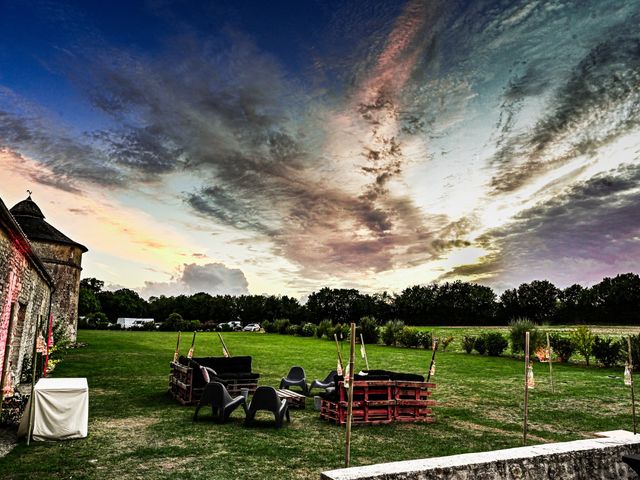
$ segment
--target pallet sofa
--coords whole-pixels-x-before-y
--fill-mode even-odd
[[[181,356],[177,362],[170,362],[171,371],[169,381],[169,392],[176,400],[184,405],[193,405],[199,401],[206,382],[201,371],[200,366],[211,368],[216,372],[216,376],[210,379],[224,384],[231,395],[239,395],[242,389],[247,389],[251,394],[255,391],[258,385],[259,374],[251,371],[252,356],[226,357],[203,357],[190,359]]]
[[[352,424],[383,424],[395,422],[431,422],[436,421],[431,407],[435,406],[435,401],[429,398],[436,384],[424,382],[424,376],[380,370],[370,370],[364,375],[355,375],[353,389]],[[320,417],[340,425],[346,424],[348,404],[348,391],[344,386],[344,380],[342,376],[335,376],[335,389],[322,396]]]

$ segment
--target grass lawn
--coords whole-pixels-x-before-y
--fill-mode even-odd
[[[242,409],[235,411],[229,424],[190,421],[195,407],[182,407],[167,396],[169,365],[175,347],[176,333],[80,331],[78,340],[89,345],[69,352],[53,374],[60,377],[87,377],[90,390],[89,438],[81,440],[53,443],[21,444],[0,461],[0,477],[8,479],[46,477],[50,478],[129,479],[146,478],[189,479],[296,479],[319,478],[320,471],[342,467],[344,429],[320,420],[309,398],[305,410],[292,410],[292,423],[277,431],[268,420],[253,428],[244,428]],[[523,363],[509,357],[493,358],[463,354],[456,345],[438,356],[436,380],[436,423],[360,426],[353,428],[352,466],[521,446],[522,391]],[[555,364],[556,395],[550,393],[548,366],[535,363],[536,388],[530,395],[530,443],[561,441],[589,437],[593,432],[631,427],[629,389],[623,385],[622,370]],[[290,366],[303,365],[309,379],[322,378],[336,365],[334,343],[325,340],[253,333],[226,333],[225,340],[234,355],[253,355],[254,371],[261,373],[260,384],[276,386]],[[367,350],[371,367],[425,374],[430,360],[430,351],[369,345]],[[222,350],[214,333],[198,333],[195,356],[219,356]],[[183,335],[182,353],[186,352],[191,338]],[[355,366],[364,368],[358,356]],[[438,328],[437,335],[447,333]]]

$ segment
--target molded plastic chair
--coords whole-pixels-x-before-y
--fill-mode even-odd
[[[640,475],[640,455],[624,455],[622,458],[623,462],[624,462],[628,465],[639,475]]]
[[[256,390],[249,405],[245,421],[245,425],[251,425],[255,417],[257,411],[262,410],[271,411],[275,417],[276,428],[281,428],[285,415],[288,422],[290,422],[290,417],[288,407],[285,399],[281,400],[278,396],[275,388],[268,386],[259,386]]]
[[[233,398],[229,394],[225,386],[221,383],[213,381],[206,384],[199,402],[194,414],[193,420],[196,421],[200,408],[210,404],[212,408],[212,415],[215,415],[217,409],[217,419],[222,423],[226,422],[231,414],[238,406],[242,405],[246,415],[247,410],[245,397],[241,395]]]
[[[334,377],[338,374],[336,370],[332,370],[327,376],[324,380],[319,380],[317,379],[313,380],[309,389],[309,393],[314,388],[319,388],[326,389],[335,387],[334,381]]]
[[[298,386],[302,389],[302,393],[306,396],[310,395],[309,394],[309,387],[306,381],[306,376],[303,368],[298,366],[293,366],[290,370],[286,377],[281,379],[279,389],[287,388],[291,386]]]

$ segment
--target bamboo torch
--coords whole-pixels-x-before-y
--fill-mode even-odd
[[[231,357],[230,351],[229,350],[226,345],[222,336],[219,332],[218,334],[219,338],[221,342],[223,349],[223,355],[226,357]]]
[[[179,331],[178,330],[178,334],[176,346],[174,354],[173,361],[175,363],[177,363],[179,358],[179,348],[181,336],[181,332]]]
[[[334,334],[334,336],[337,352],[339,368],[342,371],[337,373],[340,375],[344,374],[344,365],[339,344],[338,337],[337,339],[337,334]]]
[[[547,351],[549,368],[551,387],[552,393],[555,393],[554,381],[553,377],[552,356],[553,354],[550,342],[550,337],[548,332],[546,333],[547,345]]]
[[[529,381],[528,377],[529,373],[529,352],[530,336],[530,332],[526,331],[525,334],[525,356],[524,395],[524,414],[523,437],[523,445],[526,445],[527,440],[528,426],[528,398],[529,390],[528,392]]]
[[[628,352],[628,360],[630,387],[631,391],[632,411],[633,426],[633,430],[634,436],[637,432],[636,416],[635,405],[635,396],[634,389],[633,372],[632,351],[631,338],[627,336]]]
[[[355,344],[355,323],[351,323],[350,348],[349,369],[348,373],[349,379],[348,404],[347,416],[346,435],[345,467],[349,467],[350,463],[351,426],[352,422],[353,404],[354,374]]]
[[[194,349],[196,336],[196,332],[194,330],[192,341],[192,343],[187,355],[187,358],[191,359],[192,358],[193,358]]]
[[[427,375],[427,376],[426,382],[429,382],[432,375],[432,372],[435,372],[435,368],[436,354],[438,344],[437,340],[433,339],[432,342],[432,357]]]
[[[367,372],[369,369],[369,367],[367,355],[362,333],[360,334],[361,344],[361,356],[364,358],[366,366]]]

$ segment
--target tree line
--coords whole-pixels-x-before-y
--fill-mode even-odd
[[[317,324],[324,319],[343,324],[357,321],[366,316],[374,317],[381,322],[398,319],[409,325],[466,325],[470,326],[505,325],[512,319],[523,317],[540,324],[637,324],[640,319],[640,277],[632,272],[605,279],[589,288],[576,284],[561,290],[546,280],[536,280],[505,291],[499,297],[490,287],[459,281],[410,286],[397,294],[382,293],[366,294],[354,289],[323,288],[311,294],[305,304],[290,296],[243,295],[238,296],[201,294],[151,297],[146,301],[134,291],[126,288],[113,291],[104,290],[104,282],[94,278],[83,279],[80,286],[79,313],[82,317],[102,313],[101,317],[113,323],[120,317],[149,317],[161,323],[173,313],[178,313],[185,319],[200,321],[204,329],[209,324],[238,320],[245,324],[285,318],[298,325],[308,322]]]

